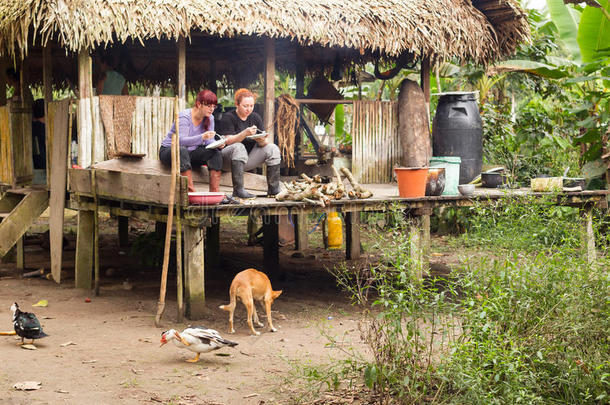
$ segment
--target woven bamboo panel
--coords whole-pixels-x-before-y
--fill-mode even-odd
[[[174,118],[174,99],[170,97],[101,96],[92,98],[80,99],[78,105],[78,164],[83,167],[87,167],[94,163],[115,157],[114,152],[122,151],[137,154],[146,154],[149,158],[157,159],[161,142],[171,127]]]
[[[391,182],[393,177],[392,170],[395,165],[400,165],[401,151],[400,140],[398,136],[398,110],[396,102],[378,101],[354,101],[353,108],[352,161],[352,171],[356,179],[363,183],[386,183]]]
[[[11,106],[10,113],[11,128],[10,131],[12,140],[12,144],[14,176],[13,186],[30,182],[33,177],[32,140],[32,112],[30,107]]]
[[[0,109],[0,183],[5,184],[13,184],[13,169],[12,146],[10,128],[10,123],[9,106],[2,106]]]

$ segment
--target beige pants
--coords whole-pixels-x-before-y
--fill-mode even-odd
[[[257,143],[248,155],[246,148],[243,143],[240,142],[223,147],[222,151],[223,163],[223,171],[231,171],[231,162],[234,160],[242,161],[244,164],[244,171],[249,171],[258,167],[261,167],[264,162],[269,166],[274,166],[280,164],[281,160],[279,147],[276,144],[270,143],[261,148]]]

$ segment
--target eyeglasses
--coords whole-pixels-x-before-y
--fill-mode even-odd
[[[214,110],[217,106],[217,104],[204,104],[204,106],[208,107],[212,107]]]

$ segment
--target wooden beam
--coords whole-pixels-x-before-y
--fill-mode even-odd
[[[78,210],[78,225],[76,246],[75,269],[75,287],[83,289],[90,290],[92,282],[93,258],[93,239],[94,217],[94,211]]]
[[[299,251],[303,251],[308,249],[308,227],[307,214],[294,214],[293,219],[295,238],[295,250]]]
[[[50,234],[50,247],[51,269],[54,281],[61,284],[61,274],[63,243],[63,233],[66,185],[68,145],[69,133],[68,135],[69,100],[64,100],[58,104],[55,115],[54,124],[54,140],[51,145],[50,176],[48,182],[50,189],[50,198],[49,202],[50,212],[49,222]]]
[[[337,100],[315,99],[310,99],[302,98],[300,99],[295,99],[295,101],[299,104],[353,104],[354,100]]]
[[[177,50],[178,54],[177,79],[177,93],[180,100],[180,109],[184,109],[186,106],[186,39],[182,36],[178,39]]]
[[[185,225],[184,230],[185,280],[185,307],[186,317],[192,320],[203,318],[206,312],[205,303],[205,285],[204,270],[205,262],[204,257],[205,239],[202,227],[194,227],[189,225]]]
[[[279,256],[279,236],[278,232],[279,224],[279,215],[265,215],[262,217],[263,227],[263,264],[265,272],[268,276],[277,279],[284,280],[286,275],[282,272],[280,275]]]
[[[344,212],[346,228],[346,259],[351,260],[360,258],[361,252],[361,247],[360,224],[360,212]]]
[[[266,37],[264,41],[266,62],[264,75],[265,85],[265,90],[264,95],[265,99],[264,106],[264,128],[270,135],[270,139],[273,140],[274,132],[274,128],[273,124],[274,120],[275,98],[275,65],[276,61],[275,54],[275,39]]]

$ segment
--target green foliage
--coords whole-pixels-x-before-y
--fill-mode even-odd
[[[304,367],[307,380],[331,390],[337,389],[349,374],[350,386],[357,386],[354,372],[371,392],[374,403],[423,403],[488,404],[525,403],[600,404],[610,402],[610,293],[609,258],[604,255],[593,265],[586,264],[578,249],[578,215],[575,209],[556,207],[553,203],[556,196],[536,204],[526,198],[508,199],[499,204],[483,205],[472,208],[466,235],[453,242],[465,255],[463,262],[447,279],[429,278],[422,281],[416,277],[420,264],[411,257],[412,240],[408,237],[409,224],[397,210],[395,226],[384,230],[378,247],[383,253],[379,264],[363,270],[341,267],[334,271],[338,283],[350,293],[355,303],[365,308],[366,319],[360,324],[361,335],[370,353],[366,357],[356,356],[321,367]],[[602,218],[601,227],[608,229],[607,219]]]
[[[138,235],[131,246],[130,251],[130,256],[138,258],[140,263],[147,266],[160,266],[163,258],[164,244],[164,236],[160,236],[155,231]],[[170,257],[174,257],[175,256],[170,255]]]

